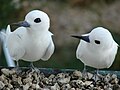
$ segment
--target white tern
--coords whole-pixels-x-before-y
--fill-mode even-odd
[[[6,32],[6,47],[7,47],[11,57],[12,57],[12,59],[17,61],[18,63],[18,60],[23,59],[21,60],[32,62],[37,61],[41,59],[44,61],[48,60],[50,58],[54,51],[54,44],[52,39],[52,35],[53,35],[49,30],[50,24],[50,20],[47,14],[42,11],[38,10],[32,10],[34,11],[30,11],[25,17],[25,20],[17,23],[13,23],[19,26],[16,30],[12,32],[8,29]],[[8,27],[10,27],[9,24]]]
[[[79,44],[77,48],[76,55],[77,59],[79,59],[83,62],[85,66],[88,66],[93,67],[97,69],[109,68],[112,64],[114,60],[117,53],[118,47],[118,45],[114,40],[110,32],[106,29],[102,27],[96,27],[98,28],[94,28],[90,33],[79,36],[73,35],[72,37],[78,38],[81,39]]]

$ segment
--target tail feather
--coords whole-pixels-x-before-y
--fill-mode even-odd
[[[0,31],[0,46],[3,46],[2,47],[0,47],[0,52],[2,48],[3,47],[3,49],[6,59],[7,63],[9,67],[15,67],[15,64],[11,58],[10,54],[9,53],[8,49],[6,45],[6,43],[7,35],[8,37],[11,32],[10,25],[8,25],[5,31],[5,29],[4,29]],[[2,53],[0,53],[0,54],[1,54]]]
[[[11,30],[10,25],[8,25],[6,31],[6,33],[7,35],[11,33]]]
[[[6,36],[5,29],[3,29],[2,31],[1,29],[0,36],[0,41],[3,43],[6,38]]]
[[[5,29],[4,29],[0,31],[0,41],[2,42],[6,41],[6,37],[11,33],[10,25],[8,25],[5,31]]]

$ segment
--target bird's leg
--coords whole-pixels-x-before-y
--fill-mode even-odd
[[[84,63],[84,68],[82,74],[83,72],[83,78],[85,78],[86,80],[87,74],[86,65]]]
[[[99,69],[97,69],[94,75],[94,79],[96,83],[99,79]]]
[[[19,66],[19,60],[16,60],[16,67],[12,68],[17,72],[15,73],[20,74],[21,72],[21,70]]]
[[[86,65],[84,64],[83,74],[84,73],[86,73]]]
[[[16,64],[16,68],[19,68],[19,61],[17,59]]]
[[[30,67],[33,73],[35,70],[35,72],[39,72],[39,68],[38,70],[33,64],[33,62],[30,62]]]
[[[96,82],[99,80],[103,79],[103,76],[99,74],[99,70],[98,68],[93,76],[93,78],[95,81]]]
[[[30,62],[30,67],[31,69],[35,69],[34,64],[33,66],[33,62]]]
[[[19,69],[19,60],[16,60],[16,67],[14,68],[17,72]]]
[[[99,69],[96,70],[96,75],[100,76],[99,75]]]

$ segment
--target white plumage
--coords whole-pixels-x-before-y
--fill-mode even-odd
[[[14,24],[21,26],[14,31],[15,32],[7,31],[6,32],[6,45],[9,51],[10,55],[14,60],[18,61],[20,59],[31,62],[38,61],[40,59],[44,60],[44,61],[49,59],[53,53],[54,51],[54,46],[51,35],[52,36],[53,35],[52,33],[48,31],[50,26],[50,22],[49,18],[47,14],[41,11],[37,10],[34,10],[30,12],[25,16],[25,21],[17,23]]]
[[[84,63],[85,67],[86,65],[89,66],[99,69],[108,68],[111,66],[115,58],[117,52],[118,46],[118,44],[114,41],[112,36],[110,32],[106,29],[102,27],[98,27],[94,29],[93,29],[90,33],[82,35],[83,36],[72,36],[74,37],[81,38],[82,40],[81,39],[77,49],[76,54],[77,59],[79,59]]]

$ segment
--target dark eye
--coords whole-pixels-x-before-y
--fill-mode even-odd
[[[100,41],[99,40],[95,40],[96,45],[97,44],[100,44]]]
[[[37,23],[41,22],[41,19],[40,18],[37,18],[33,21]]]

